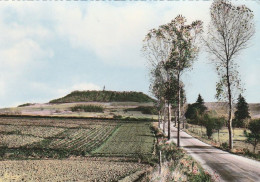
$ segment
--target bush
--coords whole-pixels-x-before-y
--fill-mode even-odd
[[[213,118],[206,114],[202,119],[203,119],[203,123],[206,129],[206,132],[209,139],[210,139],[213,133],[213,132],[215,125],[215,118]]]
[[[124,118],[120,115],[115,115],[114,114],[113,119],[121,119]]]
[[[229,149],[229,144],[226,142],[225,142],[221,144],[221,147],[226,150]]]
[[[166,159],[168,161],[172,160],[177,161],[181,159],[184,155],[184,151],[182,149],[178,148],[177,147],[173,142],[169,143],[170,142],[166,142],[166,140],[162,140],[159,145],[159,150],[163,151],[162,152],[162,158]]]
[[[103,112],[104,110],[105,109],[101,106],[93,105],[77,105],[73,107],[71,107],[71,111],[74,112]]]
[[[252,132],[250,133],[245,132],[247,133],[245,133],[247,137],[247,142],[251,143],[254,147],[254,152],[255,154],[256,147],[259,142],[260,138],[260,119],[255,119],[257,120],[252,120],[249,124],[248,129]]]
[[[19,107],[24,107],[34,105],[33,103],[27,103],[23,104],[17,106]]]
[[[155,108],[157,107],[147,106],[141,106],[134,108],[130,108],[123,110],[126,111],[140,111],[144,114],[146,114],[157,115],[158,113],[157,109]]]

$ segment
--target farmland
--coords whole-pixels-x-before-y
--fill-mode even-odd
[[[0,181],[22,180],[29,181],[73,181],[77,180],[92,181],[96,180],[101,181],[116,181],[130,175],[137,177],[142,174],[149,168],[148,164],[143,163],[144,158],[152,158],[154,153],[155,138],[150,126],[151,122],[132,122],[130,121],[126,122],[120,121],[91,119],[49,118],[4,117],[0,117]]]
[[[153,146],[154,142],[154,138],[152,133],[149,127],[149,123],[127,123],[120,127],[110,139],[96,151],[93,153],[99,154],[117,156],[126,156],[152,155],[152,154],[154,150]]]
[[[96,160],[82,159],[76,159],[72,160],[70,159],[68,160],[33,160],[11,161],[4,161],[0,162],[0,181],[96,181],[117,181],[129,175],[138,171],[142,171],[148,167],[147,165],[137,163],[129,162],[107,161],[95,159]]]

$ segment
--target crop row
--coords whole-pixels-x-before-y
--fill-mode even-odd
[[[117,155],[121,156],[136,155],[144,155],[151,154],[153,153],[154,143],[154,138],[149,126],[149,124],[145,123],[131,123],[127,124],[123,124],[107,141],[107,142],[94,152],[97,154],[113,155],[117,156]]]
[[[103,143],[111,134],[115,128],[115,126],[105,126],[101,127],[97,125],[98,126],[90,129],[71,129],[66,133],[63,135],[67,135],[63,138],[58,138],[52,141],[48,147],[50,148],[57,149],[63,149],[74,150],[85,151],[89,152]]]

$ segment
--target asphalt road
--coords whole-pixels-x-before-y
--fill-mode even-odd
[[[244,182],[260,182],[260,162],[243,157],[232,154],[213,147],[209,145],[204,143],[188,134],[185,132],[181,131],[180,135],[181,139],[180,143],[181,147],[185,149],[189,155],[190,155],[197,161],[201,164],[201,166],[211,174],[215,176],[219,176],[217,181]],[[177,143],[177,129],[174,127],[172,127],[171,132],[171,140]]]

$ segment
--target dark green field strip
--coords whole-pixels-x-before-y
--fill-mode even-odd
[[[114,156],[115,155],[121,156],[136,155],[148,155],[153,153],[154,145],[154,136],[150,128],[150,124],[148,123],[128,123],[126,124],[122,124],[116,132],[99,148],[94,152],[94,154],[101,155],[110,155]]]

